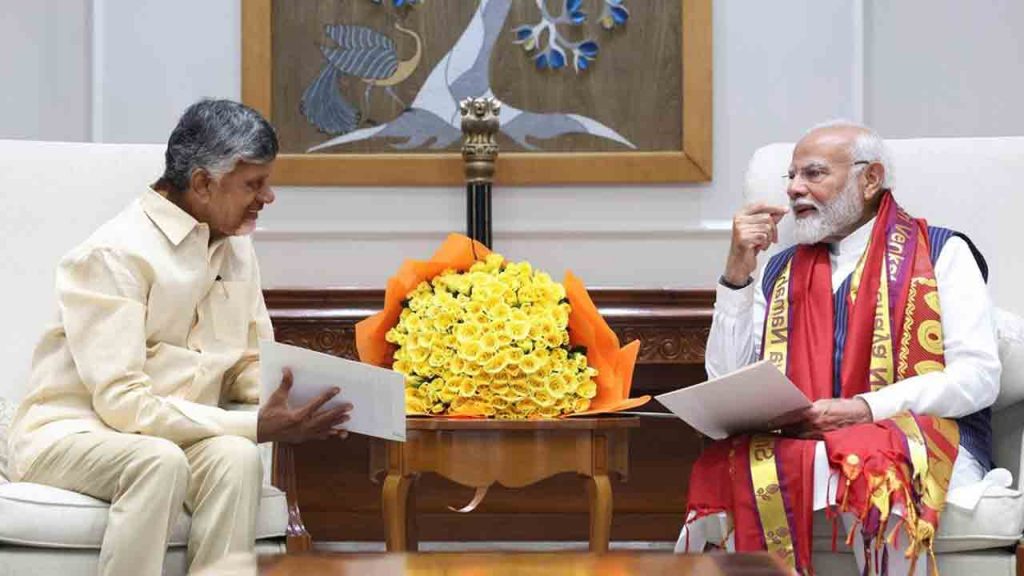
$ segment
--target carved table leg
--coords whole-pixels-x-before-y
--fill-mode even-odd
[[[407,533],[408,498],[413,478],[392,472],[386,476],[382,493],[383,503],[383,512],[386,531],[386,546],[388,552],[406,551],[408,548]]]
[[[415,482],[419,475],[409,478],[409,482],[408,493],[406,499],[406,550],[414,552],[418,550],[418,534],[417,511]]]
[[[587,485],[590,504],[590,552],[608,552],[612,514],[612,496],[610,480],[606,474],[596,474],[588,479]]]
[[[273,447],[272,484],[285,493],[288,513],[288,524],[286,528],[286,548],[289,553],[299,553],[306,552],[312,549],[312,538],[306,529],[302,520],[298,502],[297,485],[294,463],[294,454],[291,446],[284,443],[275,443]]]

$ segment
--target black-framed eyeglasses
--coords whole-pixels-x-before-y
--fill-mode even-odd
[[[788,182],[793,182],[798,176],[807,182],[816,184],[822,182],[831,172],[827,165],[819,164],[810,164],[798,170],[791,170],[786,174],[781,177]],[[855,161],[849,164],[851,166],[864,165],[869,164],[873,161],[863,160]]]

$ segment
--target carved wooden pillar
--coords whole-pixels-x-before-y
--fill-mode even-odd
[[[461,125],[464,136],[462,152],[465,163],[467,206],[467,235],[489,247],[492,247],[491,222],[491,190],[498,148],[496,137],[499,127],[498,115],[500,110],[500,102],[493,98],[473,98],[463,100],[460,104],[462,119]]]

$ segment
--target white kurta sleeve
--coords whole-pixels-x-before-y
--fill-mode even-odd
[[[716,286],[716,299],[711,327],[707,343],[705,357],[705,366],[709,378],[714,378],[732,372],[757,360],[759,354],[761,335],[765,310],[765,301],[760,283],[756,280],[749,285],[736,291],[720,284]]]

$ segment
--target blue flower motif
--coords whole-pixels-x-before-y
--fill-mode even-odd
[[[536,67],[540,70],[548,69],[557,70],[565,67],[566,63],[565,53],[558,46],[552,46],[538,54],[535,58]]]
[[[580,25],[586,21],[586,14],[581,10],[582,0],[565,0],[565,8],[564,13],[573,25]]]
[[[531,53],[536,66],[540,70],[558,70],[567,67],[570,62],[577,74],[590,68],[598,55],[599,47],[595,40],[588,38],[578,42],[572,42],[563,35],[560,26],[579,26],[586,22],[587,15],[582,8],[584,0],[561,0],[563,10],[560,16],[555,17],[549,13],[545,5],[546,0],[535,0],[541,12],[541,21],[533,25],[522,25],[513,29],[514,43],[522,46],[525,52]],[[629,11],[625,6],[626,0],[603,0],[603,10],[599,25],[608,30],[625,25],[629,17]],[[405,0],[422,2],[423,0]]]
[[[595,59],[599,50],[597,43],[591,40],[587,40],[576,44],[572,46],[574,66],[577,72],[588,69],[591,61]]]
[[[525,51],[529,52],[536,48],[539,40],[538,38],[538,34],[541,28],[540,27],[536,28],[526,25],[515,28],[513,31],[515,38],[514,43],[522,45]]]
[[[601,26],[607,30],[611,30],[618,26],[624,26],[628,20],[629,16],[629,11],[624,5],[622,0],[604,0],[605,2],[600,20]]]

